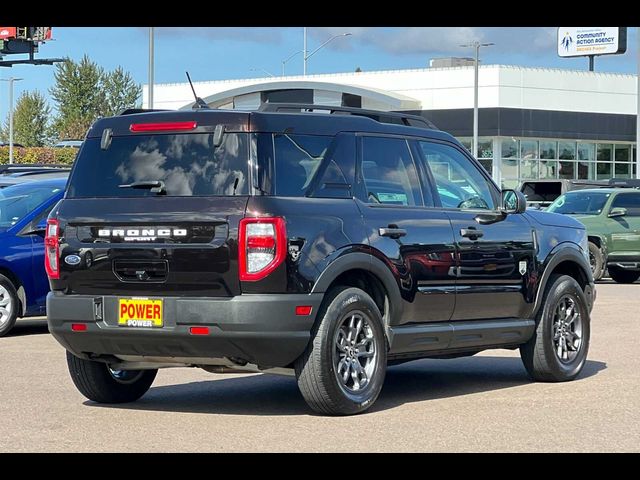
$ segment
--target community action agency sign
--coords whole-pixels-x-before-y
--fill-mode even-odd
[[[627,44],[626,38],[627,34],[627,27],[558,27],[557,51],[559,56],[564,57],[569,57],[612,54],[620,54],[625,53]]]

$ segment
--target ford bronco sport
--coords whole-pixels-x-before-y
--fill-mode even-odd
[[[334,107],[269,105],[257,112],[217,110],[131,112],[94,122],[78,155],[65,196],[49,216],[45,260],[52,290],[47,299],[48,328],[66,350],[70,374],[79,391],[94,402],[114,403],[135,401],[150,388],[159,367],[198,367],[217,373],[244,371],[295,374],[302,395],[312,409],[325,414],[354,414],[369,409],[381,392],[387,366],[421,358],[466,356],[491,348],[520,349],[525,368],[534,380],[555,382],[575,379],[586,362],[590,333],[590,313],[595,296],[584,226],[568,216],[527,210],[523,195],[512,190],[501,192],[479,163],[449,134],[439,131],[419,116]]]

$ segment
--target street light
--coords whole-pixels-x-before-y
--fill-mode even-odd
[[[154,76],[154,27],[149,27],[149,48],[148,75],[149,79],[148,92],[148,108],[151,109],[153,108],[153,98]]]
[[[330,42],[335,39],[340,37],[351,36],[353,33],[346,33],[335,35],[331,37],[318,47],[314,50],[311,53],[307,54],[307,29],[308,28],[304,27],[304,38],[303,61],[303,76],[306,76],[307,66],[307,60]]]
[[[481,46],[489,46],[496,45],[493,43],[481,43],[477,41],[474,41],[469,44],[461,45],[459,46],[465,48],[473,47],[475,50],[474,73],[474,102],[473,125],[473,145],[472,154],[476,159],[478,156],[478,70],[479,72],[478,66],[479,50]]]
[[[262,68],[250,68],[250,71],[260,71],[264,72],[270,76],[273,77],[275,77],[275,75],[266,70]]]
[[[13,85],[15,81],[24,80],[21,78],[17,78],[11,77],[8,79],[0,79],[0,80],[9,82],[9,93],[8,97],[9,101],[9,164],[13,164],[13,101]]]
[[[294,53],[284,60],[282,60],[282,75],[284,78],[285,74],[285,64],[291,59],[298,54],[303,53],[304,53],[304,50],[302,50]]]

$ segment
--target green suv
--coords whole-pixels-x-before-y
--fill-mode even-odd
[[[568,192],[560,196],[545,211],[571,215],[585,225],[588,233],[590,261],[594,280],[601,279],[606,267],[611,278],[618,283],[634,283],[640,276],[640,190],[633,188],[598,188]]]

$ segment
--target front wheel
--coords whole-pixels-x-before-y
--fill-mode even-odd
[[[67,361],[69,372],[76,387],[87,399],[100,403],[125,403],[137,400],[148,391],[156,376],[158,369],[148,370],[114,370],[105,363],[82,359],[67,351]]]
[[[5,276],[0,274],[0,337],[6,335],[14,326],[16,322],[20,303],[15,287],[11,281]]]
[[[633,283],[640,278],[640,272],[636,271],[632,271],[621,269],[617,267],[612,266],[608,268],[610,276],[615,282],[625,284],[629,284]]]
[[[603,275],[604,271],[604,257],[601,249],[597,245],[590,241],[588,244],[590,264],[594,280],[595,281],[600,280]]]
[[[577,281],[570,276],[553,274],[549,279],[544,294],[543,303],[536,317],[536,329],[531,339],[520,347],[521,358],[528,373],[535,381],[558,382],[573,380],[580,372],[586,362],[590,337],[590,315],[585,295]]]
[[[331,290],[327,295],[324,306],[319,313],[318,323],[313,332],[311,340],[304,354],[296,361],[295,370],[299,388],[305,400],[312,409],[320,413],[332,415],[348,415],[360,413],[371,407],[380,393],[386,373],[387,347],[380,311],[369,295],[360,289],[343,287]]]

